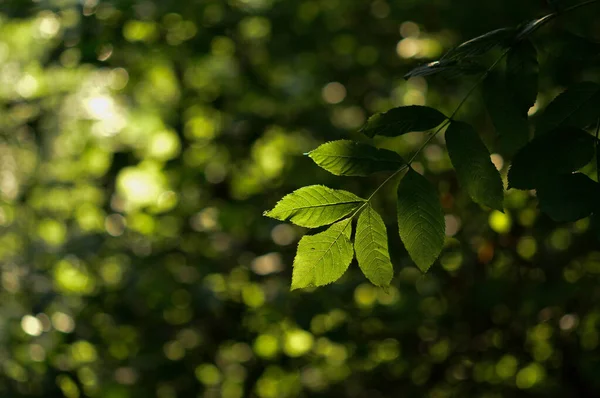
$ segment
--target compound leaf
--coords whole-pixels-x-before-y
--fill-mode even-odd
[[[367,176],[373,173],[381,171],[395,171],[405,163],[401,156],[395,152],[384,149],[379,149],[367,144],[355,142],[347,140],[339,140],[330,142],[323,144],[307,154],[317,164],[324,169],[336,175],[343,176]]]
[[[588,216],[594,211],[594,207],[600,202],[600,184],[594,181],[584,174],[580,173],[565,175],[557,177],[541,186],[537,190],[537,194],[540,209],[556,222],[572,222]]]
[[[446,118],[442,113],[435,109],[430,107],[413,105],[414,106],[408,106],[393,108],[386,112],[376,114],[370,117],[367,122],[359,131],[372,138],[376,135],[392,137],[399,136],[414,131],[425,131],[435,127],[442,123]]]
[[[477,203],[502,211],[504,194],[501,176],[491,160],[489,151],[483,142],[471,126],[462,122],[452,122],[445,134],[447,148],[452,163],[457,172],[457,176],[460,183],[467,191],[470,197]]]
[[[293,264],[293,268],[291,290],[308,287],[325,285],[334,282],[342,276],[351,262],[354,255],[352,244],[350,240],[351,230],[351,219],[347,219],[334,224],[324,231],[313,235],[306,235],[300,240]]]
[[[552,181],[556,176],[568,174],[578,170],[589,162],[594,155],[594,138],[582,130],[572,127],[563,127],[537,137],[517,153],[509,170],[508,179],[510,188],[525,189],[533,189]]]
[[[320,185],[314,185],[301,188],[283,197],[272,210],[266,211],[263,215],[283,221],[288,220],[297,225],[310,228],[318,227],[331,224],[350,214],[363,204],[365,200],[349,192],[342,190],[336,190]]]
[[[400,237],[411,258],[422,272],[426,272],[439,256],[444,245],[445,227],[445,221],[438,194],[436,190],[427,179],[412,169],[410,169],[401,181],[397,191],[397,212]]]
[[[355,240],[355,251],[359,266],[364,274],[374,285],[381,286],[388,286],[393,276],[393,267],[389,255],[388,248],[387,233],[385,225],[380,215],[369,205],[361,213],[358,219]]]

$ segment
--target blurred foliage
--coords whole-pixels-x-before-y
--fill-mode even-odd
[[[525,191],[508,191],[505,213],[483,211],[459,189],[441,140],[433,140],[413,166],[427,170],[442,194],[448,240],[437,267],[422,276],[397,240],[389,240],[396,276],[387,291],[368,284],[353,263],[340,282],[312,292],[289,292],[292,258],[303,229],[262,218],[262,211],[292,189],[317,182],[366,196],[386,177],[338,179],[317,168],[302,154],[332,139],[361,139],[357,131],[368,116],[394,106],[427,104],[447,112],[465,95],[465,79],[401,77],[413,67],[478,34],[540,16],[552,9],[544,2],[419,1],[349,0],[207,0],[203,1],[63,0],[8,0],[0,3],[0,396],[12,397],[159,397],[423,397],[594,397],[599,396],[600,252],[588,219],[559,225],[540,213],[533,195]],[[570,57],[569,46],[551,39],[562,30],[591,39],[589,50],[600,38],[596,7],[556,22],[533,38],[542,53],[539,104],[544,105],[567,85],[583,80],[599,81],[597,55]],[[492,126],[475,94],[463,109],[493,148]],[[396,139],[382,138],[377,142],[405,154],[417,148],[425,137],[411,133]],[[374,204],[395,237],[395,205],[390,191]],[[503,157],[495,153],[493,160],[506,176]]]

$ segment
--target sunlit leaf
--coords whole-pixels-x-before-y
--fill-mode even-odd
[[[547,106],[542,114],[539,118],[536,125],[536,135],[542,134],[561,126],[570,126],[582,128],[586,128],[595,123],[598,117],[600,106],[600,84],[589,82],[581,82],[570,87],[558,96]]]
[[[443,122],[446,118],[442,113],[435,109],[430,107],[412,105],[414,106],[408,106],[393,108],[386,112],[373,115],[368,120],[366,124],[359,130],[370,138],[376,135],[394,137],[414,131],[425,131],[434,128]]]
[[[456,170],[459,181],[466,190],[471,198],[477,203],[503,211],[503,185],[501,177],[491,160],[488,149],[472,127],[466,123],[458,122],[452,122],[446,131],[445,135],[448,152],[453,165]]]
[[[507,55],[506,68],[507,83],[510,93],[514,99],[516,108],[526,116],[528,110],[535,104],[538,91],[538,76],[539,68],[536,49],[529,40],[523,40],[511,47]]]
[[[527,114],[519,110],[515,101],[512,97],[507,88],[506,82],[494,75],[489,75],[485,80],[483,84],[483,95],[486,108],[491,119],[495,130],[499,137],[500,151],[504,154],[510,157],[521,148],[526,145],[529,140],[529,126],[527,118]]]
[[[395,171],[405,163],[401,156],[395,152],[384,149],[379,149],[367,144],[345,140],[339,140],[330,142],[323,144],[308,154],[319,166],[335,175],[346,176],[367,176],[376,172],[383,171]]]
[[[422,272],[426,272],[438,257],[441,252],[444,243],[445,229],[444,215],[440,203],[438,192],[427,179],[412,169],[410,169],[401,181],[397,193],[397,212],[400,237],[411,258]]]
[[[379,214],[369,205],[361,213],[358,219],[355,240],[355,245],[356,256],[359,266],[364,274],[374,285],[381,286],[388,286],[393,276],[393,267],[389,255],[388,248],[387,233],[384,222]]]
[[[300,240],[294,261],[291,288],[293,290],[306,287],[321,286],[334,282],[342,276],[348,267],[354,255],[352,244],[350,240],[351,230],[351,218],[334,224],[323,232],[312,235],[306,235]]]
[[[594,155],[594,139],[591,135],[580,129],[569,127],[564,127],[535,138],[516,155],[509,170],[508,179],[510,188],[525,189],[532,189],[536,188],[560,175],[568,174],[578,170],[589,162]]]
[[[572,222],[588,216],[594,211],[594,207],[600,202],[600,184],[594,181],[584,174],[580,173],[558,176],[537,188],[537,196],[539,200],[540,209],[551,217],[554,221],[561,222]]]
[[[330,224],[337,221],[355,211],[365,200],[349,192],[342,190],[335,190],[324,186],[316,185],[301,188],[283,197],[272,210],[264,212],[264,215],[273,218],[284,221],[288,220],[297,225],[310,228],[318,227]]]
[[[505,46],[510,44],[516,33],[516,29],[511,27],[509,28],[502,28],[488,32],[465,42],[447,52],[442,58],[445,60],[460,60],[464,58],[478,56],[490,50],[496,46]]]

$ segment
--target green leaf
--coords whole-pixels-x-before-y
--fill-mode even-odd
[[[567,174],[578,170],[589,162],[594,154],[594,138],[582,130],[571,127],[563,127],[536,138],[521,150],[515,157],[508,173],[509,188],[534,189],[552,180],[555,176]]]
[[[554,56],[558,58],[563,58],[569,60],[592,60],[600,56],[600,43],[597,42],[585,37],[577,35],[571,32],[564,30],[548,35],[547,39],[543,44],[543,48],[549,52]]]
[[[508,46],[514,38],[516,33],[516,29],[511,27],[509,28],[502,28],[488,32],[465,42],[447,52],[442,58],[446,60],[461,60],[468,57],[472,57],[480,55],[490,50],[496,46]]]
[[[388,248],[387,233],[384,222],[379,214],[369,205],[361,213],[358,219],[355,240],[355,246],[356,256],[359,266],[366,277],[376,286],[388,286],[393,276],[393,267],[389,255]]]
[[[486,70],[483,66],[475,62],[468,60],[462,62],[447,60],[438,60],[416,67],[404,75],[405,80],[412,77],[433,75],[438,74],[442,74],[447,77],[453,77],[465,74],[471,74],[483,72]]]
[[[384,113],[379,113],[370,117],[367,122],[359,131],[372,138],[376,135],[394,137],[414,131],[425,131],[434,128],[443,122],[446,118],[442,113],[433,108],[424,106],[405,106],[391,109]]]
[[[410,256],[422,272],[426,272],[439,256],[444,245],[445,229],[445,221],[438,194],[436,190],[427,179],[410,168],[398,186],[397,210],[399,231],[400,237]]]
[[[347,140],[339,140],[330,142],[323,144],[314,150],[308,153],[308,156],[316,162],[319,166],[335,175],[344,176],[367,176],[373,173],[381,171],[395,171],[405,163],[401,156],[395,152],[384,149],[379,149],[367,144],[355,142]]]
[[[528,111],[535,103],[538,91],[538,77],[539,67],[537,59],[537,52],[532,43],[528,40],[522,40],[511,48],[507,55],[507,67],[506,74],[508,87],[516,103],[516,108],[526,117]]]
[[[461,185],[465,187],[470,197],[477,203],[502,211],[504,194],[501,176],[491,161],[490,154],[486,146],[471,126],[461,122],[452,122],[445,134],[447,148],[452,163],[457,172],[458,179]]]
[[[536,135],[544,134],[560,126],[570,126],[574,127],[585,128],[595,123],[600,113],[600,85],[592,82],[583,82],[572,86],[559,95],[545,108],[536,125]]]
[[[555,222],[572,222],[588,216],[594,211],[594,207],[600,202],[600,184],[594,181],[584,174],[580,173],[565,175],[557,177],[538,188],[537,193],[540,209],[552,218]]]
[[[316,185],[301,188],[283,197],[272,210],[265,212],[263,215],[283,221],[288,220],[297,225],[310,228],[319,227],[333,223],[350,214],[363,204],[365,200],[349,192],[342,190],[335,190],[324,186]]]
[[[511,157],[521,148],[526,145],[529,140],[529,125],[526,112],[519,111],[514,99],[508,91],[506,82],[502,80],[497,76],[490,74],[483,83],[483,96],[486,107],[496,131],[499,137],[500,151],[509,157]]]
[[[306,235],[300,240],[293,264],[293,268],[291,290],[308,287],[327,285],[339,279],[347,269],[352,260],[354,253],[350,239],[352,224],[349,218],[333,225],[323,232],[312,235]]]

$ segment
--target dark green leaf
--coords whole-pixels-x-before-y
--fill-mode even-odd
[[[301,188],[283,197],[272,210],[265,212],[263,215],[283,221],[288,220],[297,225],[310,228],[319,227],[333,223],[350,214],[363,204],[365,200],[349,192],[341,190],[335,190],[324,186],[316,185]]]
[[[449,78],[458,76],[484,72],[485,68],[481,65],[475,62],[466,60],[462,62],[447,60],[441,60],[437,61],[433,61],[415,68],[403,76],[406,79],[418,76],[427,76],[437,74],[443,74],[444,76]]]
[[[400,237],[410,256],[422,272],[426,272],[439,256],[444,245],[445,229],[445,221],[438,194],[436,190],[427,179],[410,168],[398,186],[397,210],[399,231]]]
[[[501,176],[491,160],[488,149],[472,127],[466,123],[458,122],[452,122],[446,131],[445,135],[448,152],[453,165],[456,170],[459,181],[466,189],[470,197],[477,203],[502,211],[504,192]]]
[[[347,140],[340,140],[326,143],[320,146],[308,154],[319,166],[335,175],[344,176],[367,176],[373,173],[381,171],[395,171],[405,163],[401,156],[395,152],[384,149],[379,149],[367,144],[355,142]]]
[[[414,131],[425,131],[434,128],[443,122],[446,118],[442,113],[433,108],[424,106],[405,106],[391,109],[384,113],[376,114],[370,117],[366,124],[359,130],[370,138],[376,135],[394,137]]]
[[[524,39],[530,34],[537,29],[554,18],[557,14],[549,14],[542,17],[528,22],[521,25],[517,28],[518,32],[516,38],[518,40]]]
[[[511,28],[502,28],[492,31],[486,33],[461,44],[448,52],[441,58],[445,60],[461,60],[468,57],[472,57],[480,55],[490,50],[496,46],[506,46],[510,44],[515,36],[516,32],[515,28],[509,27]]]
[[[536,135],[544,134],[551,130],[561,126],[570,126],[582,128],[586,128],[595,123],[600,113],[600,85],[592,82],[583,82],[572,86],[555,98],[546,108],[536,124]]]
[[[535,103],[538,91],[538,76],[539,68],[537,58],[537,52],[532,43],[528,40],[522,40],[511,48],[507,56],[507,68],[506,73],[508,88],[514,99],[516,107],[525,117],[528,111]]]
[[[528,143],[530,134],[527,114],[520,111],[512,96],[508,91],[506,82],[494,75],[489,75],[485,80],[483,84],[483,95],[485,104],[495,129],[499,137],[500,152],[510,157]]]
[[[551,181],[546,182],[537,189],[537,193],[540,209],[551,217],[555,222],[572,222],[588,216],[594,211],[594,207],[600,202],[600,184],[594,181],[584,174],[580,173],[573,174],[556,177]]]
[[[380,215],[369,205],[363,210],[358,219],[355,240],[355,245],[356,256],[359,266],[366,277],[376,286],[385,286],[389,285],[393,276],[393,267],[389,256],[387,236],[385,225]]]
[[[509,170],[508,179],[510,188],[525,189],[534,189],[553,180],[555,176],[567,174],[578,170],[589,162],[594,154],[594,138],[582,130],[570,127],[563,127],[541,136],[537,137],[521,150],[515,157]]]
[[[571,60],[589,60],[600,57],[600,43],[572,33],[568,31],[560,31],[553,35],[549,35],[547,42],[543,42],[543,48],[555,57],[564,58]]]
[[[293,269],[291,290],[308,287],[325,285],[334,282],[342,276],[347,269],[354,255],[352,244],[349,238],[351,234],[351,219],[346,219],[333,225],[323,232],[312,235],[306,235],[300,240],[293,264]]]

